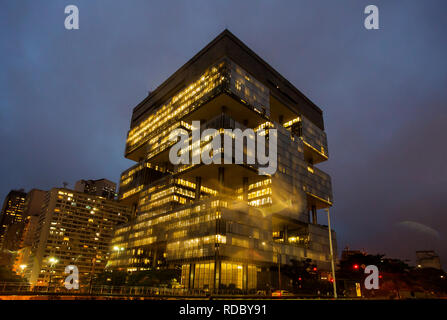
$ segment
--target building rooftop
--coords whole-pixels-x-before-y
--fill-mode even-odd
[[[324,123],[321,109],[317,106],[292,84],[227,29],[226,29],[195,55],[152,92],[141,102],[133,109],[133,114],[131,123],[131,127],[144,119],[144,115],[150,110],[158,107],[173,95],[202,73],[205,68],[225,57],[229,58],[242,67],[259,81],[268,87],[272,95],[277,99],[297,112],[305,116],[321,129],[324,130]]]

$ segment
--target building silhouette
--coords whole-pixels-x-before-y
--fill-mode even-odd
[[[418,268],[432,268],[440,270],[442,269],[439,255],[434,251],[432,250],[426,250],[424,251],[416,251],[416,255],[417,265]]]
[[[23,275],[28,265],[28,261],[31,253],[31,248],[35,235],[38,224],[39,218],[46,195],[47,191],[36,189],[32,189],[26,195],[24,207],[24,219],[21,225],[21,231],[17,238],[16,245],[17,250],[15,255],[13,269],[17,274]]]
[[[108,199],[114,199],[116,194],[116,183],[113,182],[107,179],[89,180],[83,180],[76,181],[74,190],[80,192],[104,197]]]
[[[0,264],[11,267],[14,261],[14,251],[18,249],[21,237],[25,224],[26,217],[24,212],[25,210],[25,206],[26,192],[22,189],[18,190],[11,190],[6,197],[4,201],[0,217]]]

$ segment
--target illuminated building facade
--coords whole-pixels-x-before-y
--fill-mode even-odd
[[[215,39],[134,108],[124,156],[138,163],[121,174],[119,200],[132,206],[131,222],[116,228],[108,268],[134,271],[177,266],[182,268],[182,284],[185,288],[216,289],[232,288],[245,290],[265,287],[270,282],[262,275],[272,266],[310,257],[321,269],[329,269],[330,264],[328,228],[317,223],[317,210],[332,206],[331,180],[328,175],[315,166],[329,157],[321,110],[231,33],[226,30]],[[179,127],[191,133],[192,121],[200,121],[202,131],[207,128],[216,128],[224,140],[224,129],[251,128],[256,132],[263,129],[268,139],[270,128],[278,129],[278,170],[271,176],[259,175],[256,164],[206,164],[173,165],[169,160],[169,150],[175,142],[169,139],[170,133]],[[202,142],[199,150],[204,150],[209,142]],[[180,151],[191,153],[192,147],[188,146]]]
[[[25,199],[24,210],[23,230],[21,234],[20,241],[12,270],[22,275],[27,267],[28,262],[31,252],[31,248],[38,224],[40,214],[47,192],[43,190],[35,189],[31,189],[27,194]]]
[[[8,194],[4,201],[0,218],[0,249],[9,250],[16,250],[20,240],[20,236],[23,229],[25,214],[24,215],[26,194],[23,189],[21,190],[11,190]]]
[[[128,221],[130,209],[126,206],[115,201],[102,197],[74,191],[63,188],[53,188],[46,195],[40,215],[25,274],[32,285],[45,285],[58,283],[66,277],[64,270],[70,264],[78,267],[81,286],[88,284],[92,275],[103,271],[108,258],[110,242],[113,234],[113,230],[116,225]]]

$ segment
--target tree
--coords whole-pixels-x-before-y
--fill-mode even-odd
[[[27,281],[23,278],[17,275],[13,272],[7,268],[3,266],[0,266],[0,282],[25,282]]]
[[[296,293],[301,293],[314,294],[318,292],[318,291],[323,292],[330,291],[331,285],[330,281],[320,280],[319,277],[319,273],[316,264],[313,263],[311,259],[303,259],[301,260],[291,260],[291,264],[287,265],[281,267],[281,273],[285,276],[291,280],[292,284],[293,291]]]

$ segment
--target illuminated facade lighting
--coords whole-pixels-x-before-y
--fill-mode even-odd
[[[80,283],[87,284],[92,273],[98,273],[103,271],[109,254],[109,246],[115,225],[127,222],[130,216],[130,210],[127,206],[101,196],[88,194],[65,189],[54,188],[48,192],[44,200],[42,209],[40,213],[34,239],[30,248],[30,254],[24,274],[32,285],[39,284],[46,285],[60,280],[65,278],[65,266],[76,265],[81,276]]]
[[[230,33],[226,30],[209,46],[184,66],[172,77],[152,93],[134,109],[126,143],[125,156],[138,163],[121,174],[119,199],[133,208],[131,221],[116,228],[110,249],[111,254],[106,268],[132,271],[177,267],[182,269],[181,283],[184,288],[207,289],[211,290],[228,288],[249,289],[263,288],[266,284],[261,274],[278,261],[277,252],[282,252],[280,263],[286,264],[293,260],[308,258],[313,260],[321,270],[330,269],[328,232],[327,227],[317,224],[316,210],[329,207],[332,202],[331,178],[315,165],[328,159],[328,151],[321,110]],[[195,148],[202,152],[211,141],[199,141],[197,147],[192,144],[192,121],[200,121],[202,131],[208,128],[217,129],[216,138],[226,139],[224,129],[249,128],[263,133],[268,140],[271,127],[278,131],[278,171],[271,176],[258,174],[257,165],[230,165],[204,164],[173,165],[169,161],[169,151],[173,143],[169,138],[171,131],[181,128],[189,133],[190,143],[178,152],[190,155]],[[220,54],[210,54],[218,48],[224,51]]]

